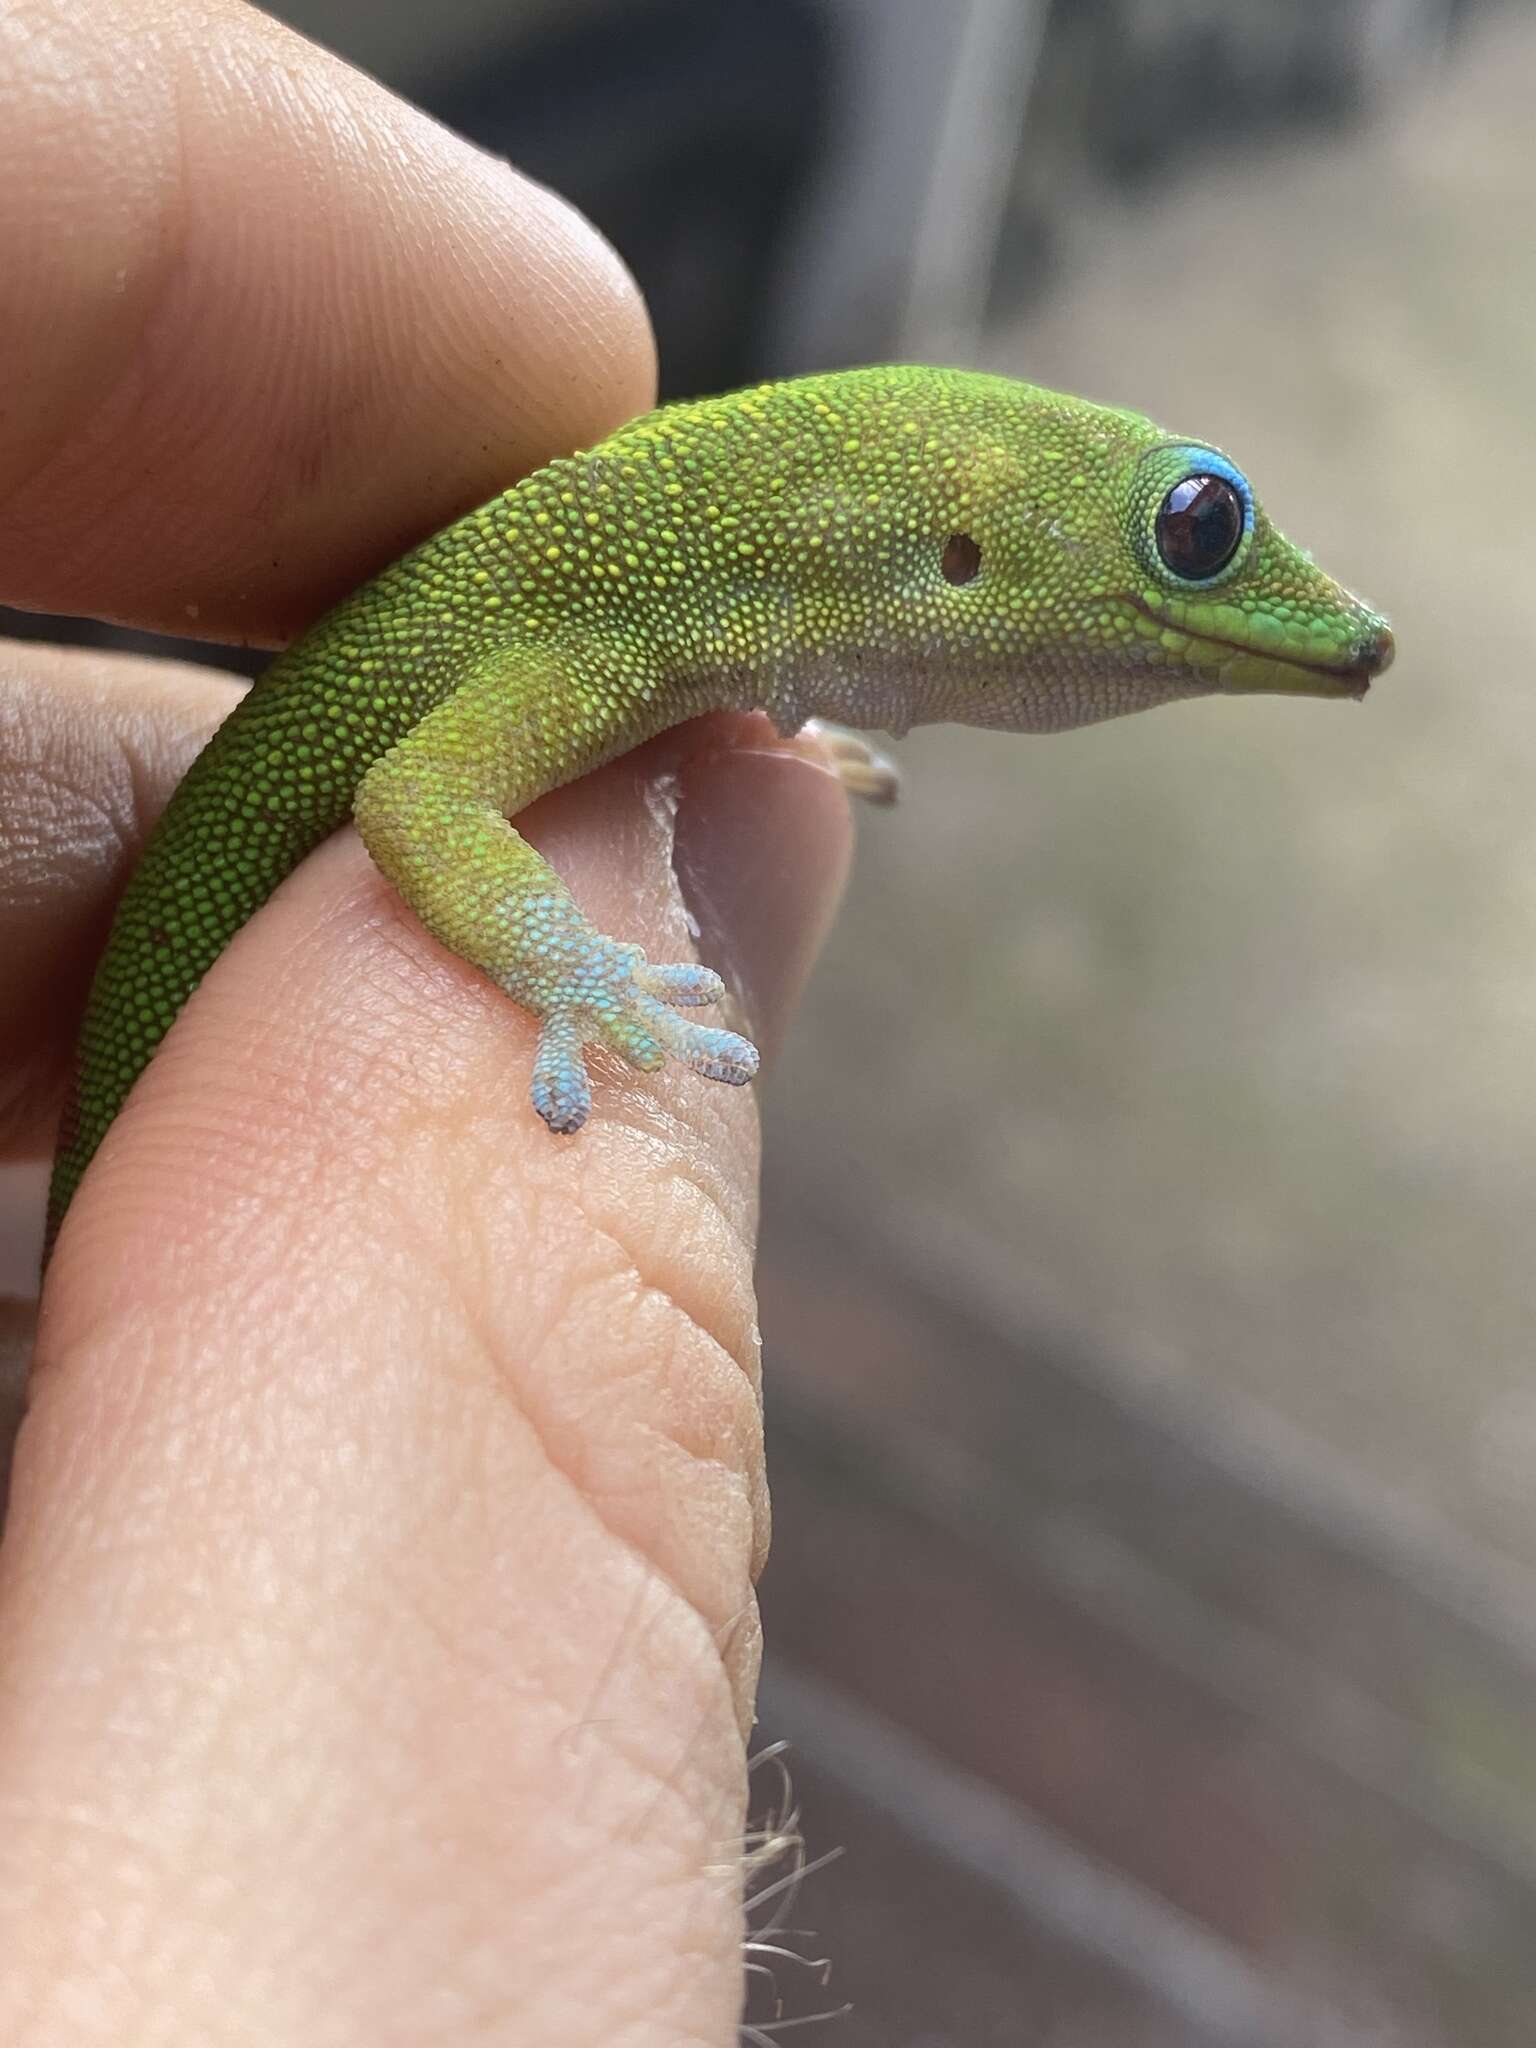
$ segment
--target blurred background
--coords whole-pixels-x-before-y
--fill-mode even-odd
[[[767,1578],[762,1743],[785,1740],[808,1853],[846,1852],[796,1889],[777,1946],[834,1960],[830,1985],[783,1957],[753,1991],[751,2040],[849,2000],[853,2011],[790,2037],[889,2048],[1527,2048],[1536,2035],[1536,1121],[1536,508],[1535,9],[1457,0],[412,0],[294,0],[273,10],[574,198],[618,243],[651,300],[668,396],[880,357],[972,362],[1135,407],[1233,451],[1278,519],[1394,618],[1400,660],[1364,708],[1264,700],[1176,705],[1147,719],[1034,742],[939,730],[905,743],[903,809],[865,819],[853,896],[789,1054],[770,1083],[762,1286],[776,1542]]]

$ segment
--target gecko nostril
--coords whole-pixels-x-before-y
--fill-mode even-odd
[[[1358,664],[1374,676],[1383,673],[1392,663],[1395,653],[1395,640],[1390,626],[1383,622],[1357,643],[1356,656]]]

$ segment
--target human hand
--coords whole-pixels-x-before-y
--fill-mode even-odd
[[[556,1143],[525,1107],[534,1024],[424,936],[345,832],[309,860],[223,956],[145,1076],[76,1200],[50,1272],[0,1571],[0,2034],[7,2043],[535,2044],[728,2042],[740,1998],[739,1849],[757,1639],[752,1580],[767,1540],[750,1261],[757,1134],[752,1093],[608,1067],[588,1132]],[[0,258],[13,343],[0,410],[0,599],[273,644],[403,547],[550,455],[591,440],[649,401],[652,354],[642,308],[615,258],[568,209],[250,9],[106,2],[88,11],[15,9],[0,17],[0,100],[7,108]],[[142,831],[232,697],[221,678],[166,662],[20,645],[0,651],[0,1139],[12,1160],[46,1145],[89,966]],[[722,720],[686,729],[539,805],[523,824],[600,923],[662,953],[687,942],[672,865],[692,871],[711,955],[745,994],[752,1033],[771,1046],[832,909],[847,853],[842,793],[804,754]]]

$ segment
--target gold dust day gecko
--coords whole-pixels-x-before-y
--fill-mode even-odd
[[[659,964],[593,927],[555,874],[507,820],[525,804],[675,723],[711,708],[762,708],[785,733],[814,715],[864,729],[953,720],[999,730],[1049,732],[1212,691],[1359,697],[1393,655],[1387,622],[1332,581],[1270,524],[1242,472],[1212,447],[1165,433],[1144,418],[993,375],[907,365],[810,376],[662,409],[630,423],[587,452],[555,461],[427,540],[355,592],[276,659],[216,733],[176,790],[123,897],[89,997],[50,1193],[49,1243],[104,1133],[182,1006],[236,932],[310,849],[352,817],[377,864],[427,929],[542,1020],[530,1093],[552,1132],[577,1132],[591,1107],[584,1048],[602,1043],[642,1070],[672,1058],[717,1081],[750,1080],[758,1054],[745,1038],[681,1014],[721,997],[720,979],[695,963]]]

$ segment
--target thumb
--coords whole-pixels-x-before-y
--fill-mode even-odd
[[[268,2040],[412,2044],[442,2030],[567,2043],[727,2038],[740,1998],[740,1911],[735,1869],[758,1638],[752,1585],[767,1535],[752,1291],[757,1116],[750,1091],[611,1068],[580,1138],[555,1142],[526,1106],[533,1022],[423,934],[344,833],[307,862],[221,958],[144,1076],[80,1192],[48,1277],[33,1407],[22,1434],[0,1581],[1,1913],[10,1912],[0,2037],[92,2000],[105,2034],[130,2039],[151,2010],[166,2041],[227,2038],[231,2014],[253,2013]],[[848,825],[834,780],[787,749],[730,750],[720,726],[698,725],[546,801],[520,821],[602,925],[674,955],[687,936],[670,858],[672,834],[715,833],[730,928],[773,901],[772,959],[753,969],[772,1001],[801,970],[840,881]],[[743,829],[767,852],[730,860],[729,833]],[[773,878],[733,904],[731,875]]]

